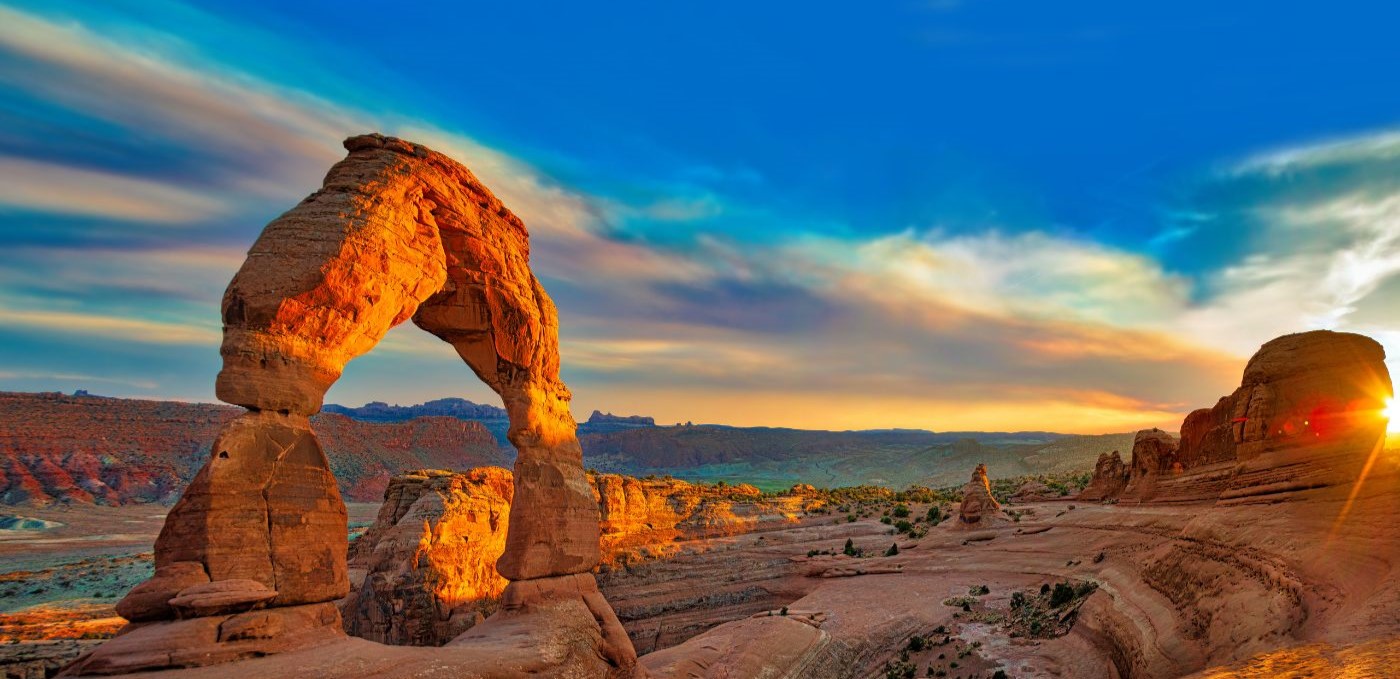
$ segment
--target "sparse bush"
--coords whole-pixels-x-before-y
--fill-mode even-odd
[[[1066,582],[1064,583],[1057,583],[1054,587],[1050,600],[1050,605],[1052,608],[1061,606],[1070,602],[1075,598],[1075,590],[1073,586]]]
[[[906,520],[902,519],[893,524],[899,533],[908,533],[912,531],[914,525]]]
[[[910,510],[908,506],[903,504],[898,504],[893,509],[892,513],[895,518],[906,518],[910,516]]]
[[[889,549],[885,553],[885,557],[890,557],[898,555],[899,551],[897,545],[892,543]]]
[[[852,538],[851,540],[849,537],[844,546],[843,550],[843,554],[850,556],[854,556],[858,555],[858,552],[854,546]]]

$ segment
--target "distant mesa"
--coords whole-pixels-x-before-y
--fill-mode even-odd
[[[327,404],[322,407],[322,412],[339,414],[359,420],[382,422],[399,422],[426,416],[442,416],[473,420],[504,420],[508,419],[505,409],[487,404],[478,404],[468,400],[459,398],[442,398],[415,405],[406,406],[392,405],[378,401],[371,402],[359,407],[350,407],[334,404]]]
[[[586,423],[595,425],[604,424],[615,424],[637,426],[656,426],[654,418],[645,416],[634,415],[630,416],[621,416],[610,413],[603,413],[597,410],[594,410]]]

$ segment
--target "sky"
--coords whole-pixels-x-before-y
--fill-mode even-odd
[[[262,226],[318,187],[346,137],[373,130],[421,142],[466,163],[528,225],[533,268],[560,307],[563,371],[580,418],[595,409],[681,421],[832,429],[1033,430],[1094,433],[1177,427],[1183,415],[1233,390],[1252,351],[1276,335],[1321,328],[1367,333],[1400,358],[1400,91],[1391,84],[1400,56],[1394,3],[1124,2],[899,1],[855,4],[818,2],[408,3],[373,10],[317,1],[0,3],[0,389],[213,401],[222,291]],[[348,367],[327,401],[411,403],[453,395],[489,403],[493,398],[447,346],[406,323]]]

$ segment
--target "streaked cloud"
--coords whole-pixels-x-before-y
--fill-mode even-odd
[[[121,385],[146,390],[159,388],[159,383],[153,380],[135,379],[76,373],[54,373],[38,371],[22,371],[0,370],[0,380],[12,381],[29,380],[86,384]]]
[[[0,156],[0,205],[35,211],[167,224],[187,224],[227,212],[227,207],[222,202],[200,192],[163,183],[106,172]]]
[[[308,77],[275,82],[214,59],[174,36],[139,41],[71,19],[0,7],[0,79],[14,95],[71,113],[73,120],[43,121],[69,140],[96,125],[108,147],[88,154],[83,141],[0,147],[0,204],[35,219],[24,240],[0,254],[0,322],[10,331],[89,341],[94,353],[140,345],[151,351],[208,347],[208,365],[184,386],[159,380],[173,394],[208,393],[219,337],[217,299],[261,225],[316,187],[347,136],[375,129],[421,142],[462,161],[530,226],[533,264],[560,303],[563,361],[579,408],[646,413],[661,419],[840,428],[897,426],[945,429],[1056,429],[1093,432],[1176,425],[1183,413],[1233,388],[1246,355],[1274,335],[1315,327],[1367,329],[1394,347],[1400,322],[1377,305],[1400,270],[1400,189],[1383,169],[1400,160],[1400,135],[1388,133],[1279,150],[1244,160],[1204,179],[1208,195],[1168,209],[1152,248],[1188,250],[1228,229],[1240,254],[1223,265],[1190,270],[1123,244],[1108,244],[1045,221],[999,219],[994,213],[959,231],[924,225],[892,231],[839,223],[815,236],[807,215],[781,214],[782,207],[743,205],[724,190],[738,185],[749,200],[773,181],[751,167],[688,163],[669,179],[627,177],[614,192],[605,180],[584,189],[557,178],[550,162],[587,174],[586,159],[558,159],[469,134],[437,120],[377,108],[370,96],[350,102],[314,91]],[[408,325],[390,332],[376,352],[354,363],[330,396],[346,402],[481,394],[448,345]],[[0,366],[0,379],[91,381],[146,389],[155,384],[133,363],[110,375],[98,369],[28,371],[12,362]]]
[[[56,333],[148,344],[188,344],[217,346],[221,339],[221,331],[214,327],[81,312],[38,310],[24,310],[0,308],[0,322],[9,326]]]

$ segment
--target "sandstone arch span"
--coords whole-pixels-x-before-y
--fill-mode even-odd
[[[157,573],[123,599],[118,610],[133,623],[128,631],[74,669],[105,673],[208,663],[267,653],[341,635],[333,601],[348,594],[346,510],[309,421],[348,361],[371,350],[390,328],[408,320],[452,345],[479,378],[500,395],[510,418],[509,438],[518,451],[506,549],[496,568],[512,582],[503,596],[504,617],[548,609],[544,624],[559,620],[559,604],[571,604],[586,619],[598,658],[616,674],[631,673],[636,653],[590,574],[599,559],[597,506],[586,482],[566,385],[559,378],[557,311],[530,269],[527,228],[462,165],[422,146],[374,134],[346,140],[349,155],[330,169],[322,188],[266,226],[225,293],[222,306],[224,333],[216,392],[221,400],[249,409],[222,429],[209,460],[169,515],[156,544]],[[468,636],[490,637],[490,625]]]

